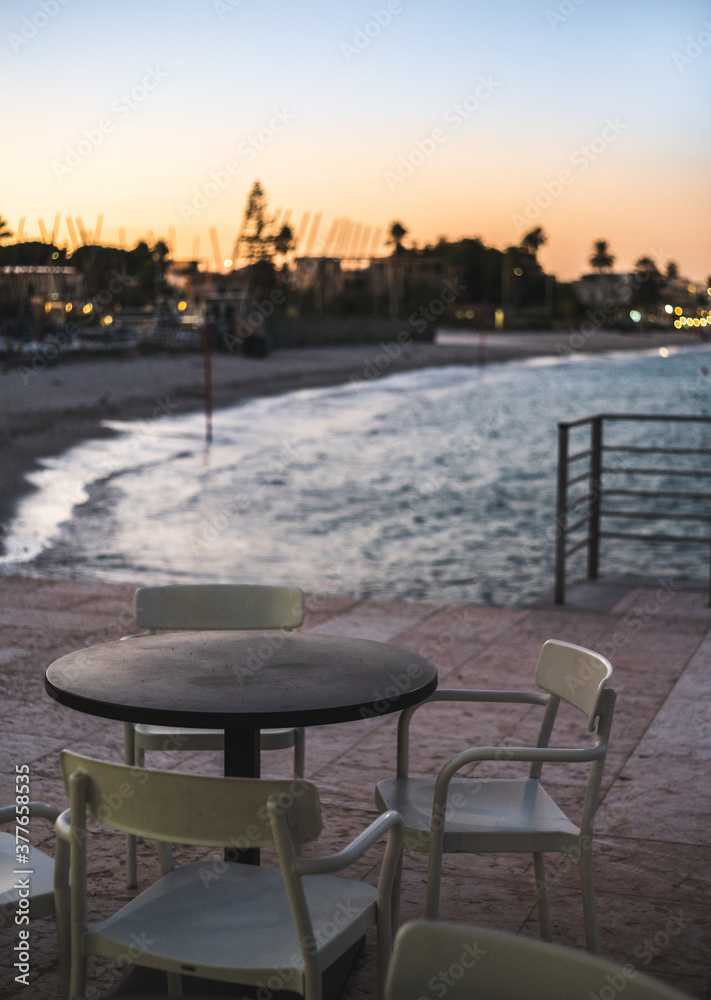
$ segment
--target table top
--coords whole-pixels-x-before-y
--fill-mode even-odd
[[[427,659],[401,647],[365,639],[309,633],[265,630],[189,632],[142,636],[91,646],[65,655],[51,664],[46,673],[45,688],[56,701],[82,712],[123,721],[221,729],[239,727],[251,729],[329,724],[387,715],[422,701],[437,689],[437,670]]]

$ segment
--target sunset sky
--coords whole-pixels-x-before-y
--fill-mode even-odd
[[[0,212],[15,233],[24,216],[24,238],[40,238],[40,217],[50,233],[59,212],[58,243],[73,245],[66,219],[80,217],[89,232],[103,213],[102,242],[118,243],[124,233],[129,246],[148,234],[168,239],[178,257],[191,257],[199,236],[199,254],[212,262],[211,227],[217,230],[220,257],[230,257],[249,188],[261,179],[272,209],[289,209],[295,231],[307,213],[322,215],[311,251],[320,252],[334,219],[346,218],[364,228],[351,230],[352,241],[372,250],[377,229],[400,219],[409,231],[405,243],[474,236],[502,249],[541,224],[550,239],[539,255],[544,267],[565,281],[587,270],[593,240],[607,239],[622,271],[643,255],[653,256],[661,268],[672,258],[692,281],[709,276],[710,171],[711,13],[703,0],[479,0],[376,0],[364,3],[323,0],[129,0],[110,4],[87,0],[4,0],[0,9],[3,155],[0,164]]]

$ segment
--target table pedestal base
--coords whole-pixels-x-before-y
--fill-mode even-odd
[[[260,731],[234,727],[225,729],[224,744],[224,774],[228,777],[260,777]],[[226,848],[224,855],[226,861],[258,865],[260,860],[259,848],[238,849],[234,848]]]

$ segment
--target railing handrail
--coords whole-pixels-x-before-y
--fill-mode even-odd
[[[609,413],[601,413],[567,422],[559,422],[559,426],[573,428],[597,420],[640,421],[687,422],[711,423],[711,416],[697,415],[672,414],[668,415],[654,414],[631,414]]]
[[[555,602],[562,604],[565,599],[566,559],[587,546],[587,579],[597,579],[599,567],[599,543],[601,538],[624,538],[653,542],[663,541],[711,544],[711,535],[691,536],[622,533],[603,530],[601,519],[632,518],[661,521],[696,521],[706,524],[711,522],[711,516],[656,510],[632,512],[605,508],[602,503],[604,497],[635,496],[648,500],[663,499],[697,502],[711,500],[711,493],[682,492],[659,489],[650,491],[616,489],[604,490],[603,476],[628,475],[683,476],[702,480],[711,477],[711,471],[699,469],[614,467],[602,464],[603,454],[613,452],[619,455],[652,454],[674,456],[700,456],[711,458],[711,449],[661,446],[607,445],[603,441],[605,424],[615,421],[711,424],[711,416],[679,414],[602,413],[558,424],[558,455],[555,574]],[[590,447],[569,455],[570,430],[590,426]],[[588,492],[569,500],[568,488],[586,480],[590,483]],[[588,459],[587,469],[569,478],[570,464]],[[568,524],[568,514],[582,505],[587,505],[587,514]],[[587,535],[569,547],[568,540],[573,533],[587,526]],[[710,565],[709,586],[709,601],[711,605],[711,569]]]

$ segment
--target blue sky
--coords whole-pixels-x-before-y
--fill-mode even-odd
[[[394,0],[373,3],[267,0],[129,0],[118,5],[75,0],[5,0],[0,11],[5,152],[0,165],[0,212],[16,231],[23,216],[25,237],[38,237],[40,216],[50,231],[59,212],[58,242],[72,242],[66,219],[80,217],[90,231],[103,213],[102,240],[116,242],[122,230],[129,245],[148,233],[172,239],[178,256],[189,256],[199,240],[200,254],[212,260],[211,228],[224,257],[230,252],[251,183],[260,178],[274,208],[290,209],[296,228],[306,212],[322,214],[320,241],[336,217],[383,230],[399,218],[419,245],[439,237],[477,236],[500,248],[516,241],[533,225],[542,225],[549,237],[541,261],[563,279],[585,271],[593,239],[607,238],[622,270],[646,253],[663,265],[673,258],[692,279],[704,279],[711,271],[709,248],[709,94],[711,90],[711,10],[701,1],[617,3],[612,0],[433,2]]]

